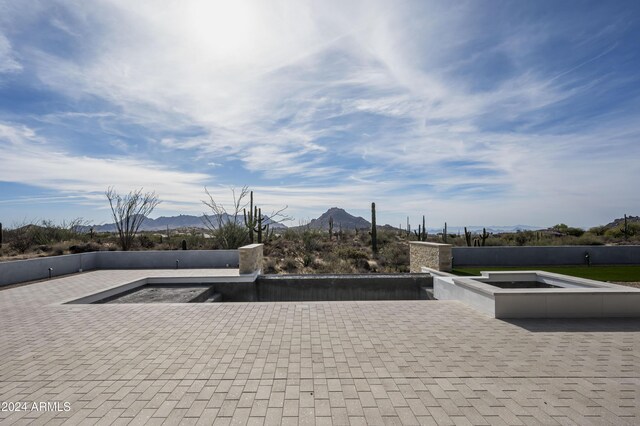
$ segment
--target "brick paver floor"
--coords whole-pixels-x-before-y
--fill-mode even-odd
[[[640,320],[523,320],[507,322],[490,318],[454,301],[428,301],[188,304],[148,305],[59,305],[63,301],[150,275],[162,276],[176,271],[97,271],[0,291],[0,402],[28,402],[28,411],[0,411],[0,423],[75,424],[458,424],[547,424],[640,424]],[[31,410],[33,402],[60,402],[60,410]],[[184,270],[179,273],[194,276],[212,271]]]

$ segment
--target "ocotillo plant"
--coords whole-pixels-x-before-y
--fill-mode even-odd
[[[328,223],[329,225],[329,233],[330,241],[332,240],[333,230],[333,226],[334,220],[333,222],[333,217],[331,216]]]
[[[377,253],[378,249],[377,244],[377,237],[376,216],[375,203],[372,202],[371,207],[371,235],[372,249],[373,253]]]
[[[467,229],[468,228],[464,227],[464,231],[466,243],[469,248],[471,245],[471,231],[467,231]]]
[[[481,244],[483,246],[485,246],[486,241],[489,236],[490,235],[486,232],[486,228],[483,228],[483,231],[481,235],[480,234]]]

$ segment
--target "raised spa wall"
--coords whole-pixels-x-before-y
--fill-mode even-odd
[[[640,317],[640,289],[596,281],[539,271],[499,272],[495,271],[483,272],[481,277],[458,277],[432,270],[435,298],[439,300],[457,300],[494,318],[589,318],[614,317]],[[557,288],[516,288],[504,289],[491,285],[485,281],[537,281],[559,287]]]

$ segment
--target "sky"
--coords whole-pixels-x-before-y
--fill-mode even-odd
[[[264,212],[287,206],[292,225],[302,224],[335,206],[369,219],[371,201],[376,203],[378,224],[404,225],[408,215],[415,229],[425,214],[428,227],[475,225],[594,226],[628,214],[640,214],[640,1],[549,1],[262,1],[0,0],[0,221],[7,227],[44,219],[60,222],[80,218],[98,224],[112,221],[104,191],[111,186],[122,194],[140,188],[157,193],[162,202],[151,216],[204,213],[205,186],[223,205],[230,203],[232,187],[250,186]]]

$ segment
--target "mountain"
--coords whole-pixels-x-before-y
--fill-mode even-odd
[[[613,221],[613,222],[609,223],[603,226],[607,229],[615,228],[619,228],[624,227],[625,218],[618,218]],[[628,224],[635,223],[640,223],[640,216],[627,216],[627,222]]]
[[[179,215],[177,216],[162,216],[155,219],[149,218],[145,218],[140,227],[140,231],[162,231],[168,229],[192,228],[201,229],[208,229],[204,222],[205,216],[185,215]],[[93,226],[95,232],[117,232],[115,222],[110,224],[98,225]],[[275,229],[286,229],[284,224],[274,223],[267,218],[263,223],[268,224]],[[207,216],[216,227],[218,221],[216,216]],[[242,215],[238,215],[237,224],[244,224]],[[222,217],[225,223],[230,216],[226,215]],[[87,226],[86,231],[91,227]]]
[[[359,229],[370,228],[371,226],[370,222],[361,217],[356,217],[350,214],[343,209],[335,207],[332,207],[316,219],[311,220],[307,226],[312,229],[318,229],[329,230],[329,219],[333,217],[333,225],[336,232],[341,226],[343,230],[352,229]]]

